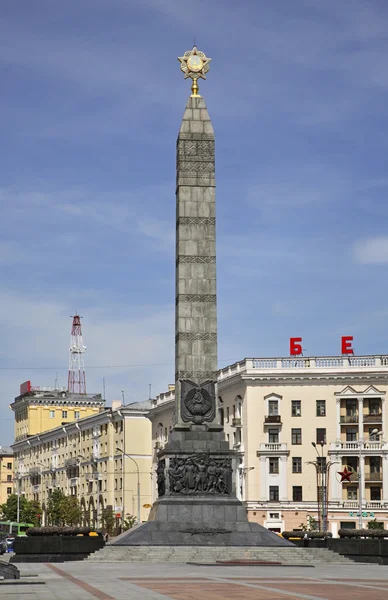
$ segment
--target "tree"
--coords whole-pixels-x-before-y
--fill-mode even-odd
[[[81,520],[81,509],[80,505],[76,496],[65,496],[60,503],[60,512],[62,523],[66,525],[78,525]]]
[[[55,488],[50,495],[47,506],[47,520],[50,525],[63,525],[62,521],[61,504],[66,497],[64,493],[59,488]]]
[[[384,523],[382,522],[378,522],[375,517],[375,519],[368,522],[368,529],[384,529]]]
[[[112,535],[116,528],[116,519],[115,515],[112,511],[112,510],[105,508],[102,512],[102,521],[103,529],[105,529],[109,535]]]
[[[33,500],[29,501],[22,494],[19,501],[19,522],[32,523],[30,524],[39,525],[40,517],[42,511],[39,502]],[[11,494],[8,498],[6,503],[2,504],[0,508],[2,514],[2,518],[7,521],[17,522],[17,510],[18,498],[17,494]]]

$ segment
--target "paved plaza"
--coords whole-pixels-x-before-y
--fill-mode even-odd
[[[70,563],[19,565],[23,584],[0,584],[0,598],[10,598],[32,600],[94,600],[224,600],[229,597],[238,600],[301,600],[333,600],[352,599],[385,600],[388,596],[388,568],[384,566],[360,564],[311,567],[231,567],[197,566],[180,564],[124,563],[105,563],[74,562]]]

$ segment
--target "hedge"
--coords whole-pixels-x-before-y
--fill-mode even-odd
[[[332,532],[316,531],[310,531],[296,530],[294,531],[286,531],[282,532],[282,537],[286,539],[294,538],[297,539],[303,539],[307,533],[308,539],[322,539],[332,537]]]
[[[340,538],[384,538],[388,537],[388,530],[376,529],[349,529],[345,528],[343,529],[339,529],[338,534]]]
[[[33,527],[26,530],[27,536],[67,536],[88,535],[91,533],[96,531],[96,529],[88,527],[80,527],[50,526],[45,527]],[[102,533],[97,531],[98,535]]]

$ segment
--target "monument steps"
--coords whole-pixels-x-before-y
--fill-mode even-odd
[[[184,563],[192,562],[199,563],[215,563],[219,561],[248,560],[247,561],[279,562],[285,565],[301,565],[312,566],[320,564],[352,564],[351,560],[324,548],[266,547],[210,547],[188,546],[173,547],[169,546],[119,546],[107,545],[102,549],[89,556],[86,560],[96,562],[140,562],[161,563],[165,562]]]

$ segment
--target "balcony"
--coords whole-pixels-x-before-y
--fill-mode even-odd
[[[65,460],[65,466],[66,468],[70,468],[75,467],[79,465],[79,460],[77,457],[73,457]]]
[[[232,421],[231,426],[234,427],[238,428],[242,427],[241,418],[232,418]]]
[[[35,475],[39,475],[41,471],[41,468],[38,466],[34,466],[36,467],[31,467],[29,470],[29,475],[31,476]]]
[[[70,479],[70,487],[75,487],[79,485],[79,478],[77,477],[75,477]]]
[[[264,424],[281,424],[281,416],[279,415],[266,415],[265,418]]]
[[[376,413],[378,414],[367,414],[363,416],[363,422],[366,423],[382,423],[382,414],[380,413]]]
[[[287,447],[287,443],[261,443],[258,451],[257,452],[257,456],[275,455],[279,456],[280,455],[289,455],[290,452]]]
[[[340,418],[340,423],[343,424],[353,424],[358,423],[359,419],[358,415],[356,414],[354,415],[341,415]]]
[[[360,451],[360,443],[357,441],[336,441],[338,442],[331,443],[329,453],[347,454],[354,455],[358,455]],[[375,453],[379,454],[384,450],[388,450],[386,442],[372,441],[366,442],[361,442],[361,451],[363,455],[370,455]]]
[[[364,478],[365,476],[365,482],[381,482],[382,480],[382,471],[378,471],[380,472],[365,472]]]
[[[34,494],[39,494],[40,492],[40,488],[41,488],[40,484],[37,484],[32,486],[32,490]]]
[[[95,472],[97,473],[89,473],[85,475],[85,481],[91,483],[89,482],[93,482],[95,480],[102,480],[102,475],[103,474]]]

